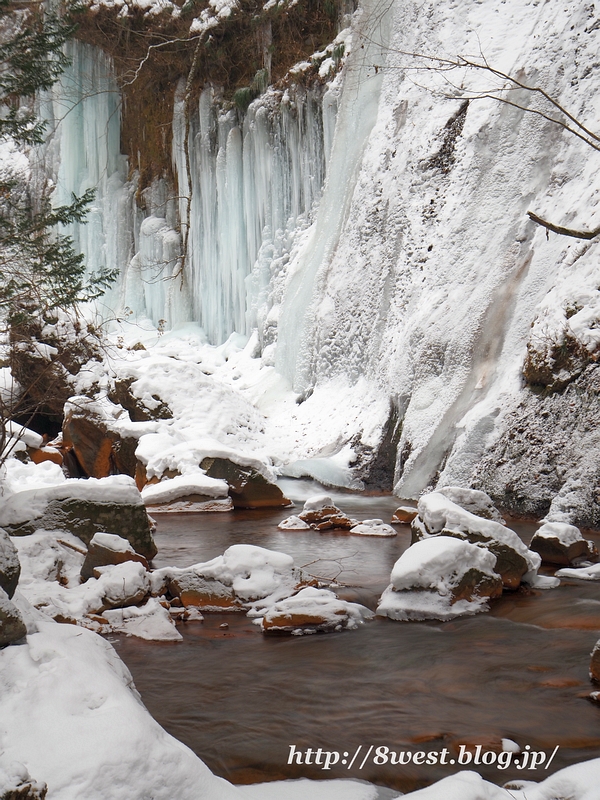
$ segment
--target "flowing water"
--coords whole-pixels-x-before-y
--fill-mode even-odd
[[[370,745],[388,747],[393,751],[448,751],[453,758],[461,744],[482,744],[485,751],[505,737],[549,754],[559,744],[549,772],[600,754],[600,708],[586,699],[592,688],[588,678],[589,654],[600,633],[600,584],[565,580],[558,589],[506,595],[494,602],[490,613],[443,623],[400,623],[378,618],[355,631],[294,637],[266,637],[242,614],[205,614],[205,622],[182,623],[183,643],[157,643],[119,636],[110,638],[132,673],[146,706],[163,727],[194,750],[214,772],[237,784],[297,777],[354,777],[406,791],[431,783],[457,770],[455,765],[374,764],[371,757],[361,771],[360,761]],[[408,527],[399,525],[397,538],[381,539],[315,531],[278,531],[277,524],[290,510],[261,511],[197,515],[160,515],[156,540],[160,551],[154,565],[188,565],[213,558],[234,543],[244,542],[286,552],[313,574],[342,582],[341,595],[372,607],[389,581],[391,566],[411,541]],[[398,502],[393,498],[339,494],[334,497],[345,512],[360,519],[380,517],[387,521]],[[340,762],[326,773],[316,765],[287,765],[290,745],[340,751]],[[476,768],[488,779],[500,784],[514,777],[541,781],[548,772],[480,765]],[[285,488],[297,500],[316,490],[299,481]],[[340,763],[345,751],[352,756],[360,744],[364,748],[350,771]],[[513,525],[527,541],[535,525]]]

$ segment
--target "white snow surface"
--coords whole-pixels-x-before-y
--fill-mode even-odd
[[[485,548],[450,537],[436,537],[417,542],[409,547],[396,562],[391,573],[391,585],[398,591],[418,588],[432,589],[446,596],[451,589],[469,569],[476,569],[489,576],[495,575],[496,556]]]
[[[184,498],[192,494],[203,495],[216,499],[228,497],[228,486],[225,481],[211,478],[199,470],[196,474],[190,473],[161,481],[156,484],[148,484],[142,490],[142,497],[145,503],[150,505],[167,503]]]
[[[373,519],[371,520],[365,520],[350,529],[350,533],[355,534],[369,536],[376,536],[387,537],[396,536],[397,532],[390,525],[386,524],[380,519]]]
[[[576,568],[567,568],[567,567],[559,569],[555,574],[558,577],[573,578],[591,581],[600,580],[600,564],[594,564],[592,565]]]
[[[554,522],[546,522],[537,530],[535,535],[544,538],[554,538],[559,540],[563,545],[568,546],[582,540],[583,537],[579,529],[575,526],[564,523]]]
[[[120,553],[135,553],[134,549],[128,541],[122,537],[115,534],[96,532],[90,541],[90,547],[95,544],[112,551]]]
[[[282,530],[303,530],[310,529],[310,525],[302,520],[297,516],[293,515],[282,520],[278,525],[278,528]]]

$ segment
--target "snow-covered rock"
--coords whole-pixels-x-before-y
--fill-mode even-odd
[[[390,585],[382,595],[377,610],[378,614],[399,620],[448,619],[463,615],[473,614],[486,609],[488,600],[502,593],[502,580],[495,571],[496,557],[484,547],[450,537],[438,536],[415,543],[404,552],[392,569]]]
[[[540,556],[528,549],[516,533],[494,520],[482,518],[464,509],[439,492],[432,492],[422,496],[418,503],[419,517],[412,522],[413,539],[417,540],[439,535],[457,537],[474,543],[478,542],[486,546],[497,558],[495,570],[502,578],[505,587],[515,590],[523,579],[530,582],[537,573],[541,562]]]
[[[142,490],[142,496],[144,503],[155,511],[173,510],[178,512],[185,511],[202,511],[229,510],[233,508],[233,504],[228,495],[228,485],[225,481],[209,477],[202,470],[161,480],[157,483],[150,483],[145,485]]]
[[[17,552],[9,536],[4,530],[0,529],[0,589],[3,589],[10,599],[12,597],[17,586],[20,573],[20,566]]]
[[[303,578],[301,572],[295,568],[293,558],[286,554],[247,544],[238,544],[230,547],[223,554],[208,562],[200,563],[188,568],[178,568],[166,567],[155,571],[152,575],[153,593],[159,593],[166,585],[171,595],[179,597],[186,606],[191,605],[206,609],[241,609],[244,604],[267,599],[269,603],[292,594]]]
[[[310,529],[310,525],[299,517],[295,515],[291,515],[293,516],[288,517],[283,520],[278,524],[278,528],[282,530],[305,530]]]
[[[359,535],[372,536],[378,536],[387,537],[396,536],[397,532],[389,525],[384,523],[382,519],[371,519],[369,520],[365,520],[351,528],[350,533]]]
[[[322,494],[310,497],[305,501],[303,509],[298,516],[302,520],[311,526],[318,530],[339,529],[348,530],[358,523],[358,521],[348,518],[335,504],[329,495]]]
[[[140,562],[147,570],[148,564],[146,559],[135,551],[127,540],[114,534],[96,533],[90,541],[84,561],[81,568],[81,577],[84,581],[94,576],[94,570],[98,567],[117,564],[127,561]]]
[[[24,637],[27,631],[24,622],[18,609],[15,605],[9,598],[5,591],[0,586],[0,648],[18,641]]]
[[[17,536],[28,535],[37,530],[64,530],[74,534],[87,544],[96,532],[106,532],[121,535],[128,540],[135,550],[150,560],[157,552],[151,533],[148,517],[140,494],[132,478],[121,474],[101,479],[69,479],[57,484],[14,492],[6,498],[0,509],[0,524],[9,534]],[[38,465],[38,470],[46,465]]]
[[[362,605],[341,600],[331,591],[310,587],[306,587],[293,596],[280,601],[270,606],[262,618],[261,626],[265,633],[293,633],[323,631],[336,631],[355,628],[364,621],[371,618],[375,615]]]
[[[600,641],[598,641],[594,647],[591,656],[590,666],[589,673],[591,679],[600,684]]]
[[[594,564],[590,566],[583,566],[575,568],[562,568],[556,571],[555,575],[560,578],[572,578],[589,581],[593,581],[600,580],[600,564]]]
[[[484,492],[474,489],[452,486],[444,486],[436,490],[461,508],[481,518],[493,520],[501,524],[505,524],[501,515],[494,505],[492,499]]]
[[[529,546],[532,551],[537,552],[545,563],[564,565],[568,565],[576,559],[583,559],[595,561],[598,559],[598,552],[593,542],[584,539],[579,529],[575,526],[558,522],[546,522],[537,530],[532,539]]]

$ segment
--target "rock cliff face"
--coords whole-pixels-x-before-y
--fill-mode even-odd
[[[353,17],[351,36],[343,34],[345,61],[340,77],[333,77],[333,46],[312,69],[322,79],[305,88],[301,69],[244,109],[223,106],[214,87],[204,89],[190,117],[189,162],[185,158],[186,127],[181,97],[174,102],[173,160],[179,200],[160,179],[145,191],[145,211],[135,206],[136,183],[115,147],[115,133],[79,144],[96,150],[101,168],[71,169],[65,141],[85,134],[87,114],[111,132],[119,118],[101,96],[86,100],[65,122],[52,150],[64,190],[79,190],[86,181],[99,185],[101,203],[81,242],[92,264],[110,257],[122,267],[122,283],[109,299],[112,308],[152,317],[156,325],[198,321],[216,345],[233,333],[258,332],[256,353],[292,386],[299,405],[287,415],[292,429],[301,416],[323,432],[322,452],[311,453],[322,462],[352,450],[346,461],[363,478],[382,438],[397,454],[386,468],[398,494],[413,498],[429,486],[457,485],[482,487],[504,508],[582,524],[600,524],[597,359],[600,348],[600,276],[596,239],[585,241],[549,233],[526,217],[529,210],[568,228],[595,229],[600,223],[597,140],[577,125],[593,126],[600,100],[593,73],[600,29],[594,6],[580,6],[568,15],[559,0],[491,0],[483,5],[460,0],[364,1]],[[106,82],[113,80],[108,59],[102,66],[91,50],[80,50]],[[332,420],[331,396],[352,398],[351,411],[341,404]],[[179,275],[182,235],[188,242],[186,266]]]

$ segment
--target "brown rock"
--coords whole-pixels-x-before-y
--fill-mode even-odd
[[[332,517],[344,516],[343,515],[340,509],[333,505],[331,506],[325,506],[317,510],[303,511],[298,515],[300,519],[310,525],[317,525],[323,522],[330,521],[328,520]]]
[[[133,437],[122,437],[116,432],[108,429],[104,421],[90,412],[85,414],[71,410],[65,418],[63,425],[63,437],[64,447],[72,449],[81,468],[88,477],[100,478],[115,474],[126,474],[134,478],[136,471],[137,461],[135,457],[135,451],[138,441]]]
[[[81,577],[84,581],[94,576],[94,570],[98,567],[123,563],[127,561],[133,561],[141,563],[148,569],[148,562],[145,557],[135,552],[127,540],[117,536],[110,536],[99,534],[95,534],[90,543],[81,571]],[[111,538],[124,543],[120,548],[111,545]]]
[[[415,508],[403,506],[397,509],[394,513],[391,520],[391,524],[410,524],[418,515],[418,510]]]
[[[470,601],[477,597],[482,597],[493,598],[498,597],[502,594],[503,584],[502,579],[498,576],[490,576],[483,573],[476,569],[472,568],[465,572],[457,586],[452,589],[452,604],[462,600]]]
[[[568,546],[561,542],[558,537],[539,536],[535,534],[532,539],[529,548],[540,555],[544,563],[556,565],[567,566],[577,559],[582,558],[593,561],[598,561],[598,552],[593,542],[583,539],[573,542]]]
[[[328,620],[317,615],[301,614],[284,614],[286,615],[274,616],[269,619],[265,618],[262,623],[264,632],[273,631],[287,632],[301,628],[315,628],[328,625]]]
[[[36,465],[44,462],[49,461],[58,465],[63,466],[63,454],[59,449],[49,446],[39,448],[35,448],[29,447],[27,448],[30,458]]]
[[[292,503],[284,496],[279,487],[269,481],[253,468],[240,466],[227,459],[219,458],[204,458],[200,465],[209,477],[225,480],[229,486],[229,493],[235,508],[255,508],[288,506]]]
[[[168,584],[168,591],[174,598],[178,598],[185,607],[192,606],[206,610],[242,610],[242,603],[235,595],[232,588],[225,585],[217,580],[204,578],[192,572],[185,572],[170,580]]]

